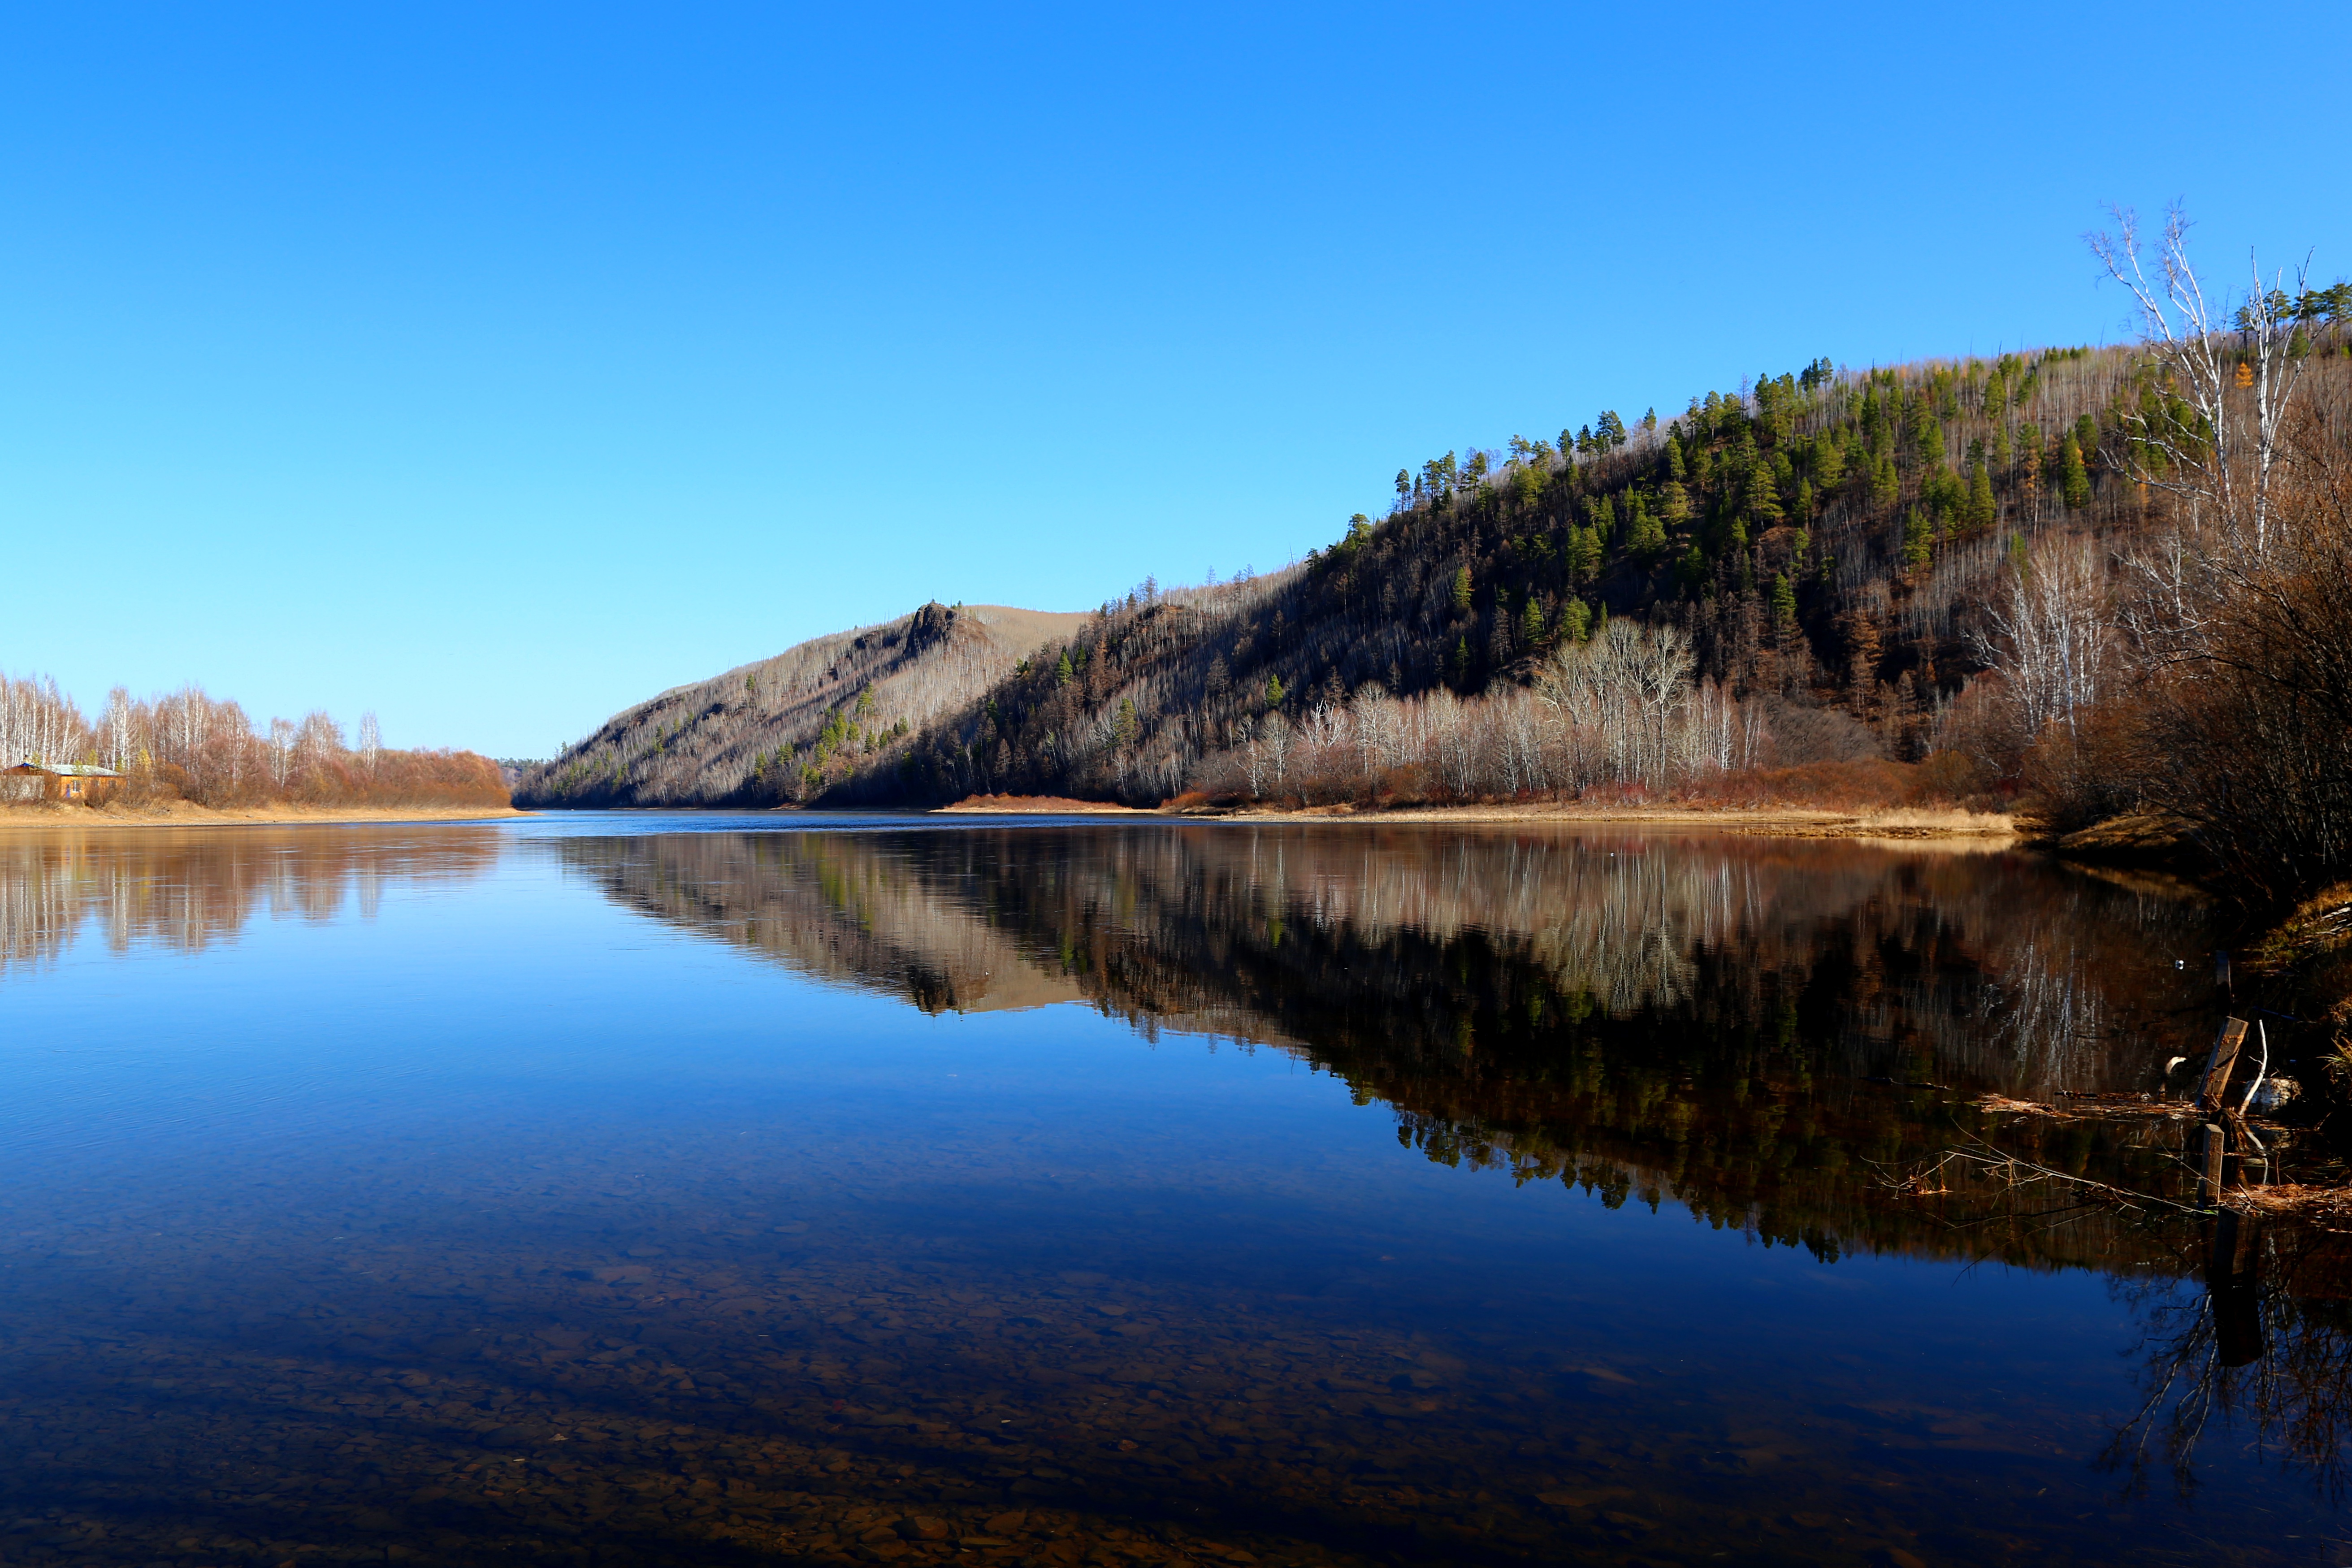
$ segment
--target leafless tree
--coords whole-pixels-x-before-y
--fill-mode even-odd
[[[2063,726],[2070,741],[2079,739],[2080,719],[2099,699],[2106,681],[2112,650],[2109,582],[2105,554],[2091,541],[2069,540],[2047,543],[2009,576],[2001,593],[1984,608],[1988,627],[1972,637],[1978,657],[2004,678],[2023,741],[2030,742],[2053,726]]]
[[[2155,257],[2144,258],[2136,214],[2126,208],[2111,208],[2116,227],[2085,237],[2106,275],[2131,292],[2148,351],[2162,372],[2160,391],[2186,405],[2189,416],[2183,419],[2166,397],[2123,412],[2137,447],[2128,457],[2140,481],[2189,501],[2191,527],[2217,521],[2236,546],[2251,549],[2255,563],[2266,558],[2273,532],[2272,479],[2280,455],[2283,424],[2301,374],[2302,362],[2287,351],[2294,324],[2294,299],[2303,294],[2308,267],[2296,270],[2294,297],[2284,292],[2283,271],[2267,287],[2250,252],[2252,288],[2232,317],[2224,301],[2210,300],[2188,255],[2189,219],[2179,202],[2168,207]],[[2249,394],[2251,419],[2238,417],[2234,404],[2240,392]]]
[[[1286,787],[1289,760],[1293,738],[1291,728],[1278,710],[1269,710],[1259,725],[1259,734],[1271,764],[1275,787],[1278,793]]]
[[[292,722],[282,718],[273,717],[269,723],[268,744],[269,772],[273,783],[280,790],[284,789],[293,767],[298,730]]]

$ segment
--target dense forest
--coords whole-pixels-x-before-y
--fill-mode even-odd
[[[215,808],[267,805],[504,806],[509,792],[497,763],[467,751],[383,748],[374,713],[363,714],[352,738],[325,710],[313,710],[299,721],[278,717],[257,726],[237,702],[213,697],[196,685],[143,700],[117,686],[93,719],[49,678],[0,676],[0,755],[16,762],[97,765],[122,774],[121,784],[104,793],[107,803],[135,808],[182,800]],[[37,778],[0,779],[0,800],[38,802],[43,787]]]
[[[2326,553],[2350,542],[2344,461],[2352,423],[2352,287],[2253,289],[2226,317],[2207,315],[2175,223],[2161,242],[2166,281],[2147,282],[2135,233],[2101,252],[2147,315],[2142,342],[1853,370],[1817,360],[1692,398],[1677,415],[1601,413],[1587,426],[1400,468],[1385,517],[1352,516],[1331,545],[1266,578],[1167,592],[1147,581],[947,701],[893,701],[882,661],[801,681],[764,743],[664,765],[658,749],[716,716],[784,700],[766,691],[683,689],[619,720],[635,755],[608,731],[558,758],[530,786],[545,804],[933,804],[976,793],[1075,795],[1136,804],[1533,799],[1604,793],[2006,805],[2021,797],[2061,826],[2150,805],[2183,811],[2188,788],[2272,795],[2302,838],[2209,825],[2212,853],[2267,886],[2299,855],[2346,860],[2321,821],[2347,762],[2324,717],[2346,686],[2298,652],[2275,668],[2228,637],[2327,637],[2328,607],[2291,599],[2329,578]],[[2284,692],[2268,741],[2302,759],[2293,778],[2254,780],[2173,765],[2226,668]]]

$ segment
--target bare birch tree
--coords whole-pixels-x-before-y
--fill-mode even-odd
[[[2294,297],[2284,292],[2283,271],[2267,287],[2251,253],[2252,289],[2234,314],[2224,301],[2211,301],[2187,253],[2189,218],[2178,202],[2168,208],[2154,258],[2144,257],[2136,214],[2126,207],[2110,209],[2116,227],[2085,237],[2106,275],[2131,293],[2148,351],[2162,371],[2161,397],[2122,414],[2134,446],[2127,457],[2136,479],[2189,501],[2192,528],[2216,521],[2235,546],[2251,550],[2254,563],[2267,559],[2274,521],[2271,488],[2285,417],[2302,372],[2301,361],[2287,352],[2308,268],[2297,269]],[[2242,401],[2252,417],[2238,416]]]
[[[2108,575],[2104,553],[2089,541],[2065,541],[2043,546],[2021,567],[2011,571],[2000,595],[1985,608],[1989,628],[1971,637],[1977,656],[2003,677],[2023,739],[2029,743],[2054,726],[2063,728],[2070,741],[2079,739],[2079,718],[2100,697],[2111,653]]]

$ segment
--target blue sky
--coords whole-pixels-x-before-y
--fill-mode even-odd
[[[2080,243],[2105,202],[2190,204],[2207,267],[2240,278],[2246,252],[2352,274],[2352,212],[2338,105],[2313,68],[2352,53],[2352,8],[2288,5],[2265,12],[2265,45],[2242,52],[2209,7],[1589,8],[604,6],[20,6],[0,50],[0,522],[7,541],[0,670],[51,672],[85,700],[199,680],[257,714],[379,710],[388,742],[544,756],[626,703],[829,629],[898,615],[928,598],[1083,608],[1139,582],[1280,564],[1380,507],[1401,464],[1656,405],[1824,355],[1851,364],[2123,335],[2126,315]]]

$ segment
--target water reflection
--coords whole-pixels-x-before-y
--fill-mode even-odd
[[[55,957],[79,931],[198,954],[136,994],[197,1047],[242,1037],[252,943],[204,943],[270,913],[365,942],[280,944],[362,1020],[200,1152],[91,1183],[65,1153],[0,1166],[0,1561],[46,1563],[960,1561],[1333,1563],[2193,1560],[2167,1473],[2300,1536],[2231,1544],[2237,1561],[2306,1561],[2328,1518],[2346,1343],[2331,1254],[2256,1237],[2217,1275],[2200,1236],[1955,1192],[1938,1210],[1889,1201],[1883,1175],[1969,1122],[1968,1090],[2140,1088],[2211,1002],[2171,961],[2213,944],[2195,905],[2013,858],[1704,837],[1150,826],[1136,828],[520,837],[472,828],[26,848],[11,942]],[[5,975],[10,1002],[52,1034],[126,1006],[128,965],[34,964]],[[2170,1180],[2165,1131],[2075,1122],[2016,1132],[2046,1164]],[[283,1104],[350,1083],[354,1100],[290,1139]],[[2262,1491],[2269,1458],[2320,1479],[2314,1497]],[[385,921],[399,889],[462,894]],[[1208,1058],[1183,1034],[1244,1042],[1252,1059]],[[215,1014],[167,1013],[215,975]],[[1078,1007],[1075,1001],[1164,1040],[1156,1053]],[[2243,1355],[2248,1300],[2264,1353]]]
[[[480,877],[491,869],[503,846],[496,828],[453,825],[427,834],[395,836],[336,827],[63,831],[0,833],[0,974],[57,962],[76,941],[93,936],[118,955],[142,942],[194,953],[234,935],[253,919],[289,917],[327,923],[352,910],[362,919],[374,919],[388,885]]]
[[[2179,1128],[2084,1123],[2001,1130],[1969,1107],[1968,1090],[2029,1096],[2147,1089],[2211,1019],[2210,985],[2174,958],[2210,948],[2210,914],[2195,901],[2055,869],[2025,857],[1718,836],[1343,829],[983,830],[950,835],[709,835],[563,841],[563,861],[623,904],[771,955],[801,973],[902,996],[925,1010],[1005,1008],[1080,997],[1146,1031],[1180,1027],[1280,1047],[1397,1110],[1400,1141],[1437,1159],[1658,1203],[1670,1196],[1716,1224],[1830,1256],[1852,1247],[2113,1264],[2137,1251],[2105,1213],[1989,1226],[1998,1194],[1958,1190],[1932,1215],[1884,1201],[1889,1175],[1965,1131],[2000,1135],[2057,1168],[2170,1192],[2179,1185]]]

